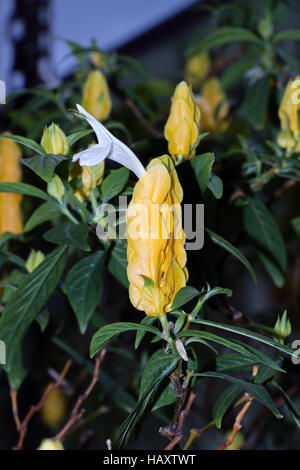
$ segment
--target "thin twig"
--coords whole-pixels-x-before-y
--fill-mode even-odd
[[[180,413],[178,424],[176,431],[175,436],[171,442],[166,446],[164,450],[171,450],[179,443],[182,438],[182,431],[185,419],[189,414],[194,400],[195,400],[196,396],[194,392],[191,392],[189,396],[186,408]]]
[[[244,405],[242,409],[238,414],[235,420],[232,431],[228,438],[218,447],[218,450],[223,450],[227,447],[231,445],[237,433],[241,428],[242,427],[241,422],[252,403],[253,399],[251,395],[249,395],[249,399],[248,400]]]
[[[142,114],[140,110],[137,107],[132,99],[128,98],[127,98],[125,102],[126,104],[131,110],[135,116],[141,124],[148,132],[148,133],[157,138],[162,138],[164,134],[160,132],[155,129],[147,120]]]
[[[56,382],[50,383],[46,388],[40,400],[36,405],[32,405],[22,421],[20,421],[17,404],[17,393],[12,390],[10,396],[11,394],[12,406],[13,414],[17,429],[19,433],[19,438],[16,446],[13,447],[13,450],[21,450],[23,446],[24,440],[28,429],[28,425],[34,414],[38,412],[42,407],[51,392],[56,389],[60,386],[72,363],[72,361],[68,360],[65,365],[63,369]]]
[[[104,358],[106,353],[106,349],[103,349],[96,357],[95,362],[95,366],[93,376],[90,384],[84,393],[80,395],[75,404],[70,415],[69,419],[60,432],[51,438],[54,441],[58,440],[62,441],[70,429],[79,421],[80,421],[85,411],[82,407],[83,402],[86,400],[92,391],[98,380],[100,367]]]

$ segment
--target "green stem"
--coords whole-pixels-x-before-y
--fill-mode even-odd
[[[75,224],[78,224],[79,223],[77,219],[73,216],[67,207],[61,207],[62,213],[68,218]]]

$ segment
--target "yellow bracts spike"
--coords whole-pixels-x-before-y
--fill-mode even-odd
[[[111,111],[112,105],[107,82],[105,77],[99,69],[94,71],[90,72],[84,86],[83,92],[82,105],[90,114],[100,121],[107,119]]]
[[[197,145],[197,139],[199,135],[200,112],[195,102],[193,93],[187,83],[183,81],[177,85],[172,100],[170,114],[165,127],[165,136],[168,141],[168,145],[169,151],[176,163],[180,163],[184,159],[189,159],[195,155],[195,149]]]
[[[177,292],[186,285],[188,274],[186,267],[186,253],[184,248],[185,236],[182,226],[180,204],[182,200],[183,194],[173,162],[167,154],[152,160],[148,166],[146,174],[138,181],[135,187],[132,199],[127,211],[128,261],[128,278],[130,283],[129,292],[131,302],[139,310],[145,311],[146,315],[153,316],[164,316],[171,308],[172,303]],[[152,283],[145,282],[145,278],[151,279]]]
[[[8,193],[0,193],[0,236],[6,232],[9,232],[17,234],[22,233],[23,227],[22,215],[20,206],[22,197],[20,194]],[[21,178],[20,160],[21,154],[20,147],[13,140],[2,138],[0,140],[0,182],[20,182]]]
[[[229,105],[226,99],[226,95],[222,90],[221,83],[217,77],[211,77],[205,81],[201,91],[201,95],[197,96],[196,99],[197,104],[201,113],[201,121],[200,125],[201,131],[208,131],[214,133],[224,132],[229,124],[226,118],[229,112]]]
[[[290,80],[287,85],[278,111],[281,127],[281,131],[278,136],[277,141],[279,146],[283,148],[291,149],[293,148],[295,152],[300,152],[300,126],[298,117],[298,113],[300,108],[299,88],[297,92],[297,87],[294,86],[294,84],[300,83],[300,75],[294,80]]]

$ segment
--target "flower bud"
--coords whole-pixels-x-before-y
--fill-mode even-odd
[[[29,255],[25,265],[28,272],[30,273],[45,259],[45,255],[40,251],[36,251],[33,249],[32,249]]]
[[[43,405],[41,409],[41,414],[43,421],[51,427],[57,425],[65,418],[66,412],[66,400],[65,396],[59,388],[51,391]]]
[[[0,193],[0,237],[6,232],[18,234],[23,232],[23,225],[21,208],[20,206],[22,198],[21,194],[7,193]],[[10,139],[0,138],[0,182],[21,182],[21,172],[20,163],[21,153],[19,145]]]
[[[199,133],[200,112],[194,101],[194,96],[190,87],[183,81],[177,85],[173,96],[170,114],[165,127],[165,136],[169,143],[168,145],[169,151],[177,164],[184,159],[188,159],[195,155],[195,149]]]
[[[106,78],[100,70],[97,70],[90,72],[84,86],[83,91],[82,106],[91,114],[100,121],[107,119],[110,113],[112,105]]]
[[[181,209],[180,204],[182,200],[183,194],[173,162],[167,154],[152,160],[148,166],[146,172],[136,184],[132,199],[127,210],[128,264],[127,274],[130,283],[129,294],[132,304],[139,310],[145,311],[146,315],[163,317],[170,310],[176,294],[180,289],[186,285],[188,274],[186,267],[186,252],[184,248],[185,236],[181,222]]]
[[[103,160],[100,164],[93,166],[86,166],[82,167],[82,180],[83,188],[87,189],[88,190],[93,189],[100,185],[103,179],[105,166],[105,161]]]
[[[40,445],[37,449],[38,450],[52,450],[56,451],[60,450],[64,450],[64,448],[62,442],[58,440],[54,441],[51,439],[43,439]]]
[[[299,153],[300,149],[300,128],[298,114],[300,107],[299,91],[295,85],[300,84],[300,75],[294,81],[290,80],[287,85],[278,111],[280,121],[281,129],[277,139],[278,145],[283,148],[292,149]]]
[[[41,145],[48,154],[62,155],[67,155],[69,151],[69,145],[68,140],[65,134],[58,125],[52,123],[50,126],[45,128],[43,134],[41,141]]]
[[[62,198],[64,194],[65,190],[63,183],[59,176],[55,174],[50,181],[47,186],[47,190],[48,194],[56,199],[60,202],[62,201]]]
[[[224,132],[228,125],[228,121],[226,120],[229,110],[229,105],[227,101],[226,96],[222,90],[221,84],[218,78],[212,77],[206,80],[201,90],[201,94],[195,98],[201,114],[201,118],[200,127],[201,131],[208,131],[213,133]]]
[[[283,340],[291,334],[291,324],[288,318],[287,317],[287,313],[285,310],[282,316],[283,317],[278,316],[278,318],[274,327],[274,330],[277,336],[278,337],[282,340]]]
[[[192,56],[186,63],[185,72],[185,78],[188,83],[193,87],[198,87],[201,83],[204,77],[208,74],[211,64],[210,59],[208,53],[205,51]]]

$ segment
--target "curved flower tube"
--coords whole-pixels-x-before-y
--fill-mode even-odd
[[[163,316],[170,310],[176,293],[186,285],[188,274],[186,267],[186,252],[184,248],[185,236],[181,222],[181,203],[183,194],[173,162],[167,154],[152,160],[148,166],[146,174],[139,180],[135,187],[132,199],[127,211],[128,261],[128,267],[127,271],[130,284],[129,293],[132,304],[139,310],[145,311],[146,315],[153,316]]]
[[[105,158],[109,158],[128,168],[135,173],[138,178],[140,178],[145,174],[145,170],[135,154],[122,142],[114,136],[98,121],[81,106],[82,105],[77,104],[77,108],[80,116],[82,116],[89,124],[93,129],[97,137],[98,143],[87,149],[74,155],[73,157],[73,161],[79,161],[80,166],[95,166],[102,162]]]

